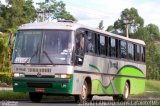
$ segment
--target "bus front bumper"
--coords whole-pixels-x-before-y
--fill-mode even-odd
[[[12,77],[13,83],[13,91],[16,92],[39,92],[43,93],[60,94],[72,94],[72,85],[73,79],[71,78],[69,79],[65,78],[67,79],[57,78],[39,78],[23,77],[25,78],[21,77],[14,77],[13,79]]]

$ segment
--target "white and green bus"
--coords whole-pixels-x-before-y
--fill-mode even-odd
[[[111,33],[91,28],[86,26],[71,22],[41,22],[39,23],[35,23],[25,24],[19,27],[16,36],[12,59],[13,77],[13,90],[16,92],[28,92],[30,98],[32,102],[40,102],[43,95],[62,95],[67,96],[69,95],[74,96],[76,101],[83,102],[89,100],[91,100],[94,95],[103,96],[107,95],[112,96],[114,100],[126,100],[130,95],[143,93],[145,88],[146,65],[145,62],[145,45],[144,41],[133,39],[128,38]]]

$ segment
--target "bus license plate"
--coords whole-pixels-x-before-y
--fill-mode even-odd
[[[35,91],[38,92],[45,92],[45,89],[43,88],[35,88]]]

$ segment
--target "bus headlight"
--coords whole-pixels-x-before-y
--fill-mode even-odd
[[[23,73],[13,73],[13,77],[25,77],[25,74]]]
[[[55,78],[71,78],[71,75],[69,74],[55,74]]]

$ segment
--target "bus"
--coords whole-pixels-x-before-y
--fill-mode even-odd
[[[145,89],[146,66],[145,59],[145,45],[144,41],[136,39],[132,39],[108,32],[92,28],[87,26],[72,22],[62,21],[56,22],[42,22],[25,24],[19,27],[17,31],[16,36],[12,57],[13,83],[13,92],[28,92],[31,102],[40,102],[43,95],[70,96],[74,96],[76,102],[84,102],[92,99],[93,95],[102,96],[113,96],[113,100],[118,101],[127,100],[130,95],[134,95],[143,93]]]

